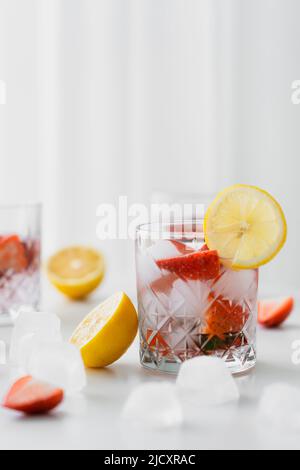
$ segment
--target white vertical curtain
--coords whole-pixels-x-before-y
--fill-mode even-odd
[[[35,199],[38,190],[37,186],[38,176],[36,163],[37,149],[37,126],[38,122],[37,109],[37,86],[38,86],[36,69],[37,65],[36,46],[37,42],[36,27],[36,2],[32,0],[21,2],[17,0],[0,0],[0,79],[6,83],[7,99],[6,105],[0,105],[0,200],[17,200],[24,195],[28,199]]]
[[[300,77],[299,54],[300,45],[297,21],[300,11],[299,0],[115,0],[0,0],[0,79],[7,80],[8,100],[6,106],[0,106],[0,200],[42,199],[45,206],[44,231],[46,254],[63,244],[78,242],[98,243],[96,236],[96,207],[103,202],[116,202],[119,194],[128,195],[133,202],[149,201],[152,191],[195,193],[211,193],[223,186],[238,181],[265,186],[282,200],[288,215],[290,230],[289,244],[279,259],[264,270],[263,279],[273,285],[283,283],[297,288],[298,248],[297,244],[299,187],[297,175],[300,145],[298,128],[300,109],[290,103],[290,88],[292,81]],[[126,273],[133,262],[126,243],[107,242],[103,247],[109,257],[112,271]]]

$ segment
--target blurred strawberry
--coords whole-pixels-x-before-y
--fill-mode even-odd
[[[205,244],[201,247],[200,252],[210,251],[209,250],[209,249],[207,245]]]
[[[28,265],[28,261],[26,255],[26,251],[23,244],[20,239],[17,235],[10,235],[12,236],[1,237],[0,242],[0,271],[5,272],[11,270],[18,273],[26,269]]]

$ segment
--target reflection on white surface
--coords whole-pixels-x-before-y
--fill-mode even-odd
[[[176,386],[167,382],[159,382],[144,383],[134,388],[126,400],[122,413],[122,419],[126,421],[129,426],[135,426],[141,429],[147,429],[162,430],[175,428],[179,426],[183,423],[183,413]]]
[[[261,398],[259,407],[261,419],[265,421],[268,426],[275,426],[281,430],[287,432],[300,431],[300,388],[292,387],[287,383],[279,382],[267,386],[264,390]]]

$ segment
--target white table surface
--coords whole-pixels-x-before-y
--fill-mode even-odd
[[[127,396],[136,385],[145,381],[175,381],[171,376],[164,376],[146,371],[140,367],[138,357],[138,346],[137,341],[121,360],[106,370],[88,371],[88,386],[82,394],[75,397],[67,398],[64,404],[52,415],[43,417],[27,418],[0,408],[0,426],[1,430],[0,449],[100,449],[109,450],[144,449],[148,450],[235,449],[300,449],[300,435],[284,433],[262,421],[258,412],[259,396],[266,385],[281,381],[300,387],[300,366],[293,365],[291,358],[292,354],[292,343],[300,338],[300,321],[299,310],[296,310],[285,326],[277,330],[268,330],[258,329],[258,366],[250,376],[237,379],[243,395],[238,405],[209,410],[185,408],[186,421],[182,428],[165,431],[149,431],[131,428],[120,420],[121,411]],[[72,303],[49,291],[45,303],[47,309],[59,315],[62,321],[64,337],[67,339],[77,324],[100,299],[95,298],[87,303]],[[0,366],[0,389],[1,397],[6,393],[8,385],[8,372],[6,367]],[[0,328],[0,338],[9,344],[11,328]],[[105,288],[100,295],[106,296]]]

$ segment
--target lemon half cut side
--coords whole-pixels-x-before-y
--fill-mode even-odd
[[[63,249],[50,258],[47,265],[47,272],[50,282],[62,293],[68,297],[75,300],[79,300],[84,298],[93,292],[101,283],[105,274],[105,262],[102,253],[95,249],[81,246],[76,246]]]
[[[138,330],[138,316],[135,308],[128,296],[123,292],[118,292],[102,303],[89,314],[81,323],[75,331],[70,341],[73,344],[80,350],[85,366],[89,368],[100,368],[108,366],[118,360],[128,349],[134,340]]]
[[[221,192],[212,203],[206,213],[204,223],[204,231],[206,243],[210,249],[218,251],[221,258],[230,260],[232,267],[236,269],[255,269],[270,262],[279,252],[285,244],[287,236],[287,225],[284,213],[279,203],[267,192],[257,187],[244,185],[234,185]]]

